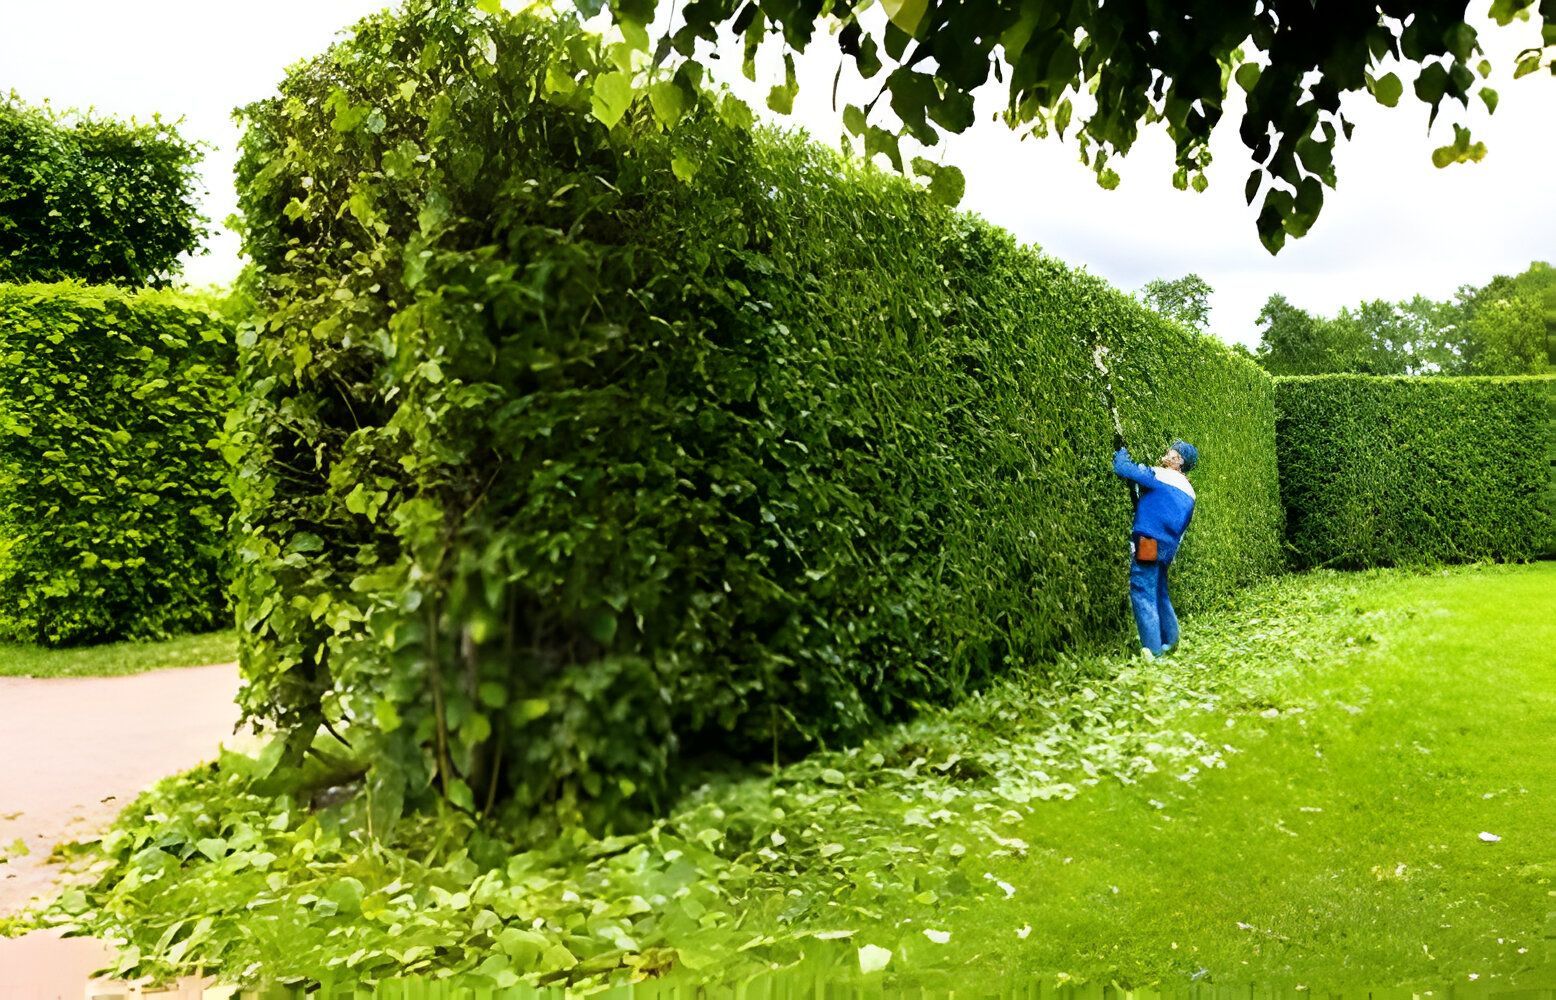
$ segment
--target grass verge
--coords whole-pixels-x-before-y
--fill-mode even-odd
[[[119,676],[158,669],[232,662],[237,658],[236,639],[231,630],[196,635],[182,636],[160,642],[119,642],[100,645],[52,649],[39,646],[0,642],[0,676],[53,678],[72,677]]]
[[[1556,904],[1548,827],[1556,802],[1556,564],[1422,572],[1316,573],[1279,579],[1189,623],[1184,653],[1160,664],[1097,655],[1069,658],[844,752],[817,754],[772,776],[729,776],[700,787],[648,832],[600,840],[578,831],[528,851],[458,816],[425,817],[368,835],[369,796],[359,789],[320,809],[296,800],[270,758],[236,758],[163,785],[136,804],[90,855],[108,862],[91,886],[66,893],[48,919],[128,941],[120,972],[162,974],[213,967],[243,984],[264,980],[365,981],[409,973],[456,974],[471,985],[597,982],[645,977],[725,983],[792,962],[827,963],[828,974],[894,989],[968,987],[992,976],[1136,986],[1187,982],[1320,989],[1544,984],[1543,921]]]

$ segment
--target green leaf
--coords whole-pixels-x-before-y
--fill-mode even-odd
[[[447,781],[447,799],[456,806],[469,812],[474,812],[475,808],[473,793],[466,782],[458,778]]]
[[[489,709],[499,709],[505,706],[507,702],[507,690],[505,686],[493,681],[484,681],[479,686],[478,691],[480,703]]]
[[[889,21],[908,36],[914,35],[927,10],[929,0],[882,0],[882,6]]]
[[[544,79],[542,92],[548,96],[556,95],[563,96],[570,95],[576,91],[578,84],[561,65],[553,63],[547,67]]]
[[[1398,76],[1391,72],[1374,81],[1370,89],[1376,100],[1386,107],[1396,107],[1403,92],[1403,85]]]
[[[865,113],[858,105],[850,104],[844,107],[842,118],[846,130],[850,135],[859,136],[863,134],[867,126]]]
[[[484,714],[472,713],[464,718],[459,728],[459,738],[466,746],[474,746],[482,743],[489,739],[492,731],[490,721]]]
[[[515,969],[524,973],[535,971],[539,968],[541,958],[550,943],[544,935],[529,929],[510,926],[503,929],[496,937],[496,946],[512,962]]]
[[[401,718],[397,708],[391,700],[384,698],[378,698],[375,704],[374,715],[380,731],[386,734],[391,733],[401,725]]]
[[[1515,17],[1521,16],[1532,0],[1491,0],[1490,15],[1497,24],[1503,26],[1510,24]]]
[[[1073,113],[1073,106],[1071,100],[1067,98],[1061,101],[1054,115],[1054,128],[1061,139],[1070,124]]]
[[[650,104],[657,120],[666,128],[673,128],[681,119],[684,113],[686,104],[686,94],[678,83],[672,80],[653,84],[649,89]]]
[[[792,113],[794,100],[798,87],[793,56],[785,52],[784,58],[785,70],[785,82],[770,89],[767,99],[767,106],[777,113],[787,115]]]
[[[857,68],[864,79],[870,79],[877,75],[884,66],[879,56],[878,44],[873,36],[867,34],[861,39],[859,53],[855,59]]]
[[[351,876],[341,876],[332,882],[324,891],[324,897],[336,903],[340,913],[348,915],[360,914],[365,887],[361,881]]]
[[[1444,37],[1444,42],[1448,49],[1459,62],[1467,61],[1478,47],[1476,42],[1477,34],[1474,28],[1468,24],[1461,22],[1449,27]]]
[[[1448,71],[1441,63],[1432,63],[1423,67],[1416,80],[1414,87],[1417,97],[1423,102],[1434,105],[1440,102],[1450,82]]]
[[[1477,93],[1485,105],[1489,114],[1494,114],[1498,105],[1499,97],[1497,91],[1489,87],[1482,87]]]
[[[618,16],[616,23],[618,28],[622,33],[624,39],[633,49],[643,52],[648,52],[650,45],[650,39],[647,27],[628,16]]]
[[[698,172],[700,165],[696,160],[689,158],[685,154],[678,153],[672,159],[671,166],[673,175],[683,183],[688,183],[693,180]]]
[[[609,645],[613,640],[617,632],[618,622],[616,614],[609,610],[603,609],[595,612],[590,618],[587,627],[588,634],[597,642],[603,645]]]
[[[718,109],[721,120],[727,125],[733,128],[744,130],[750,129],[754,121],[750,107],[743,101],[732,94],[726,94],[720,103]]]
[[[756,62],[766,23],[765,14],[760,6],[754,2],[744,5],[742,16],[748,18],[743,29],[738,18],[731,30],[743,36],[742,57],[741,69],[744,76],[754,83],[756,79]]]
[[[609,128],[614,128],[620,121],[630,106],[635,93],[630,73],[620,71],[613,71],[595,78],[591,96],[591,109],[594,116]]]
[[[1455,143],[1436,148],[1432,154],[1432,163],[1440,169],[1458,163],[1482,161],[1487,151],[1483,142],[1473,142],[1469,129],[1455,124]]]
[[[958,89],[947,88],[938,102],[933,102],[927,107],[930,119],[947,131],[959,135],[974,124],[974,100],[972,94]]]
[[[550,710],[550,703],[544,699],[524,699],[515,703],[510,710],[510,717],[516,725],[522,725],[545,716]]]
[[[912,165],[916,174],[929,180],[928,190],[932,199],[943,205],[955,207],[965,194],[965,179],[961,171],[956,166],[936,164],[924,158],[914,158]]]
[[[394,752],[378,758],[368,776],[366,790],[369,804],[368,813],[369,833],[380,843],[390,843],[403,814],[406,780],[404,769]]]
[[[315,553],[323,550],[323,541],[319,536],[310,532],[300,532],[293,536],[291,543],[288,547],[289,551],[299,553]]]
[[[1243,63],[1237,69],[1234,76],[1236,83],[1246,92],[1251,92],[1257,84],[1262,72],[1261,67],[1252,63]]]
[[[901,171],[903,165],[900,150],[900,140],[896,133],[872,125],[867,127],[865,134],[865,156],[871,158],[878,154],[886,155],[896,170]]]

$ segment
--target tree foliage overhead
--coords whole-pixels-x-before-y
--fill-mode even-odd
[[[792,55],[817,45],[834,46],[862,77],[881,84],[873,100],[844,108],[843,123],[869,155],[882,154],[903,170],[902,137],[930,146],[974,124],[974,92],[989,85],[1005,89],[1004,121],[1013,129],[1038,136],[1075,134],[1081,155],[1105,188],[1119,183],[1110,161],[1132,147],[1143,125],[1161,124],[1176,145],[1176,186],[1205,188],[1211,131],[1222,121],[1233,84],[1247,93],[1238,132],[1259,165],[1246,180],[1248,202],[1264,197],[1256,227],[1270,252],[1311,229],[1335,180],[1334,149],[1354,128],[1340,106],[1345,93],[1368,92],[1385,107],[1397,107],[1407,87],[1437,115],[1446,101],[1468,106],[1476,95],[1491,112],[1498,96],[1481,82],[1491,72],[1463,0],[1385,0],[1373,4],[1338,0],[1276,0],[1238,5],[1205,0],[1166,3],[1024,0],[882,0],[883,18],[868,0],[691,0],[677,6],[655,49],[655,64],[674,57],[694,63],[708,58],[722,31],[743,37],[747,76],[764,46],[782,50],[786,77],[769,96],[769,107],[788,113],[798,87]],[[1500,25],[1531,17],[1542,23],[1544,46],[1520,53],[1515,75],[1556,68],[1556,0],[1491,0],[1490,15]],[[657,23],[659,0],[610,0],[609,13],[627,37],[649,45],[647,26]],[[1433,153],[1437,166],[1482,158],[1486,148],[1455,124],[1455,141]],[[961,180],[924,159],[913,165],[946,195],[958,195]],[[601,10],[605,0],[573,0],[586,15]],[[1415,74],[1407,81],[1388,68],[1395,62]]]
[[[199,148],[157,117],[144,124],[87,116],[54,114],[50,109],[25,106],[14,96],[0,99],[0,282],[53,281],[74,278],[92,283],[137,286],[164,284],[176,271],[179,255],[198,249],[207,229],[197,209]]]

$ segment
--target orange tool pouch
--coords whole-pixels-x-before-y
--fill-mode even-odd
[[[1136,534],[1135,539],[1135,557],[1137,561],[1144,563],[1156,562],[1158,558],[1158,540],[1149,536]]]

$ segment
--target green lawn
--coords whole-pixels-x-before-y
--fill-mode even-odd
[[[664,984],[738,981],[780,966],[791,990],[811,976],[888,991],[984,990],[1024,982],[1342,989],[1552,986],[1546,918],[1556,906],[1556,563],[1528,566],[1285,576],[1250,590],[1231,607],[1188,617],[1182,653],[1156,664],[1094,650],[1021,672],[952,710],[936,710],[850,750],[818,753],[771,776],[751,771],[715,777],[674,805],[654,830],[598,842],[577,831],[527,850],[457,814],[407,819],[390,840],[365,851],[363,796],[312,813],[289,808],[267,770],[234,758],[165,785],[125,813],[95,885],[67,896],[55,918],[134,944],[122,972],[165,974],[202,966],[254,983],[269,977],[333,974],[364,981],[406,972],[453,974],[473,986],[665,976]]]
[[[1081,788],[1030,807],[962,787],[963,795],[940,803],[956,785],[910,788],[897,781],[856,796],[866,816],[918,811],[894,840],[902,865],[876,854],[833,880],[826,904],[801,918],[816,927],[830,905],[834,928],[854,930],[833,960],[870,945],[893,953],[879,979],[890,988],[945,989],[1004,982],[1186,983],[1345,991],[1390,987],[1556,985],[1556,956],[1545,937],[1556,899],[1556,563],[1424,573],[1315,574],[1276,581],[1231,611],[1192,622],[1171,678],[1126,678],[1122,688],[1098,685],[1088,735],[1080,739]],[[917,743],[930,763],[991,748],[980,722],[968,740],[964,709],[932,722]],[[1155,771],[1118,769],[1120,727],[1158,721]],[[820,882],[813,869],[758,909],[749,931],[772,931]],[[965,727],[956,750],[938,745],[959,722]],[[1010,807],[997,823],[978,824],[1001,799]],[[948,860],[945,841],[957,841],[968,852]],[[871,834],[851,819],[848,833],[868,841]],[[966,898],[981,882],[1001,890]],[[1009,729],[1027,731],[1027,719],[1009,719]],[[977,851],[994,834],[1000,849]]]
[[[113,676],[138,673],[161,668],[192,666],[232,662],[237,657],[235,636],[230,630],[197,635],[183,636],[161,642],[122,642],[91,646],[54,649],[22,644],[0,644],[0,676],[57,677]]]
[[[1079,978],[1138,984],[1196,976],[1213,983],[1338,988],[1549,982],[1553,959],[1543,935],[1556,903],[1556,563],[1529,568],[1436,576],[1389,576],[1360,589],[1352,612],[1365,653],[1337,663],[1313,662],[1275,679],[1264,710],[1255,706],[1202,721],[1199,729],[1225,746],[1226,767],[1205,768],[1189,782],[1176,767],[1133,786],[1105,783],[1082,796],[1035,811],[1018,827],[1031,850],[993,868],[1016,889],[1006,905],[966,911],[943,923],[955,941],[1016,974],[1064,972]],[[1030,925],[1025,941],[1014,929]]]

